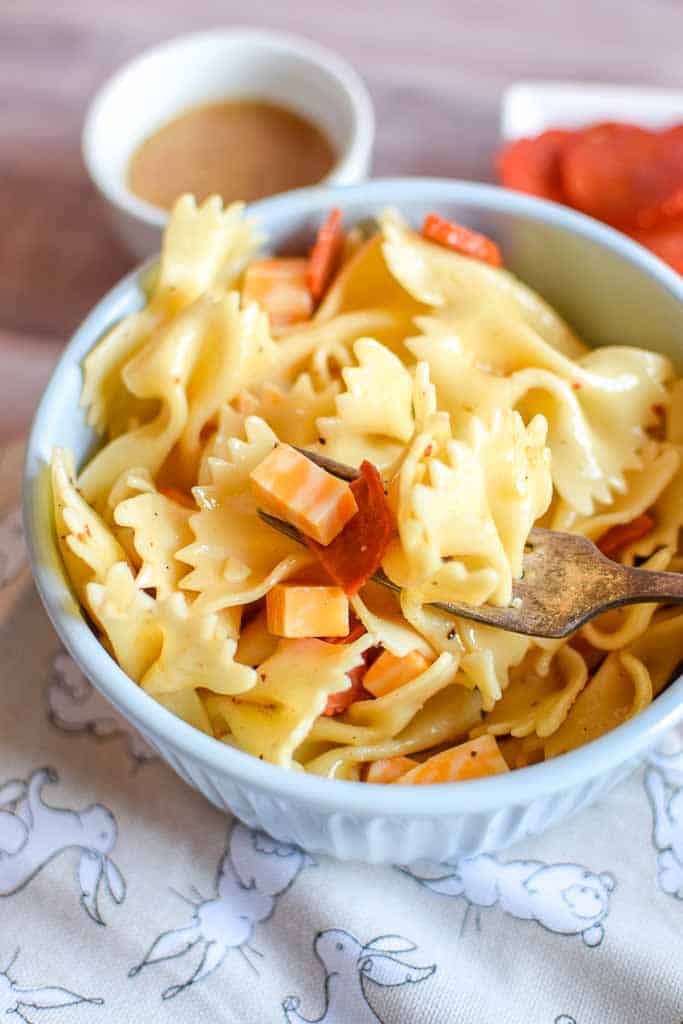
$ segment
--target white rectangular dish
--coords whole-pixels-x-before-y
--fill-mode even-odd
[[[683,91],[646,87],[580,82],[546,81],[540,80],[515,83],[503,92],[501,112],[501,136],[506,141],[535,135],[552,128],[577,128],[588,124],[607,121],[620,121],[656,129],[683,122]]]

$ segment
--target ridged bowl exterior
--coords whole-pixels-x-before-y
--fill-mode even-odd
[[[180,755],[168,744],[147,735],[146,737],[181,778],[219,809],[233,814],[252,827],[257,827],[283,841],[295,842],[310,852],[329,855],[339,859],[383,864],[390,863],[410,864],[424,859],[436,862],[474,856],[482,852],[500,850],[517,842],[537,835],[575,814],[607,793],[638,766],[639,758],[623,763],[593,779],[528,801],[521,799],[512,804],[488,811],[433,815],[422,818],[366,814],[316,810],[302,801],[275,797],[237,783],[227,775],[208,773],[200,761]]]
[[[72,595],[60,560],[52,523],[47,469],[53,444],[72,448],[80,465],[96,441],[79,404],[82,359],[107,328],[144,302],[138,271],[128,276],[100,302],[76,333],[55,370],[38,409],[28,446],[24,486],[24,519],[34,576],[46,610],[66,647],[96,687],[138,728],[180,776],[216,806],[282,839],[294,841],[306,849],[343,859],[407,864],[420,859],[446,860],[499,849],[548,829],[604,795],[636,766],[651,746],[683,716],[683,677],[670,685],[643,713],[587,746],[550,761],[492,778],[462,783],[412,787],[364,785],[284,771],[201,734],[159,705],[120,670],[89,628]],[[283,244],[305,248],[322,216],[333,206],[343,206],[348,222],[366,217],[391,204],[417,224],[431,209],[485,232],[500,241],[506,264],[560,310],[580,332],[595,343],[644,344],[683,363],[683,280],[643,249],[607,227],[558,206],[496,188],[461,182],[406,179],[372,182],[343,189],[316,188],[281,196],[251,207],[275,249]]]

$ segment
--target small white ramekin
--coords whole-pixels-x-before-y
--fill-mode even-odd
[[[83,128],[82,149],[87,171],[105,202],[112,225],[129,250],[140,260],[158,250],[168,212],[133,195],[126,183],[127,168],[133,152],[143,140],[174,117],[193,106],[229,98],[258,98],[281,104],[312,120],[334,144],[339,159],[323,183],[338,185],[353,184],[368,174],[374,139],[374,114],[368,91],[356,71],[336,54],[306,39],[283,33],[240,28],[211,30],[174,39],[146,51],[121,68],[100,89],[88,108]]]
[[[24,483],[24,519],[33,573],[45,607],[62,641],[94,685],[128,718],[187,783],[202,792],[213,804],[283,840],[344,859],[407,863],[423,858],[441,861],[498,849],[549,828],[602,795],[629,772],[658,740],[683,717],[683,677],[676,680],[643,712],[594,742],[553,760],[498,776],[466,782],[419,786],[382,786],[330,780],[276,767],[202,734],[170,713],[127,677],[94,635],[72,597],[58,551],[51,514],[47,467],[54,444],[71,447],[80,466],[97,443],[79,404],[83,359],[107,328],[144,304],[140,269],[126,277],[90,313],[65,350],[40,403],[29,440]],[[593,344],[647,345],[683,364],[683,279],[646,250],[606,226],[561,206],[491,186],[416,178],[370,182],[342,189],[314,188],[288,193],[253,205],[250,211],[276,250],[297,240],[305,245],[330,207],[342,207],[347,225],[395,205],[415,225],[432,210],[491,235],[500,243],[506,265],[542,294]]]

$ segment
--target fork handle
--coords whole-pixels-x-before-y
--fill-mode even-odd
[[[615,600],[612,606],[628,604],[656,602],[678,604],[683,602],[683,573],[656,571],[623,566],[619,574],[621,578],[621,594],[615,594]]]

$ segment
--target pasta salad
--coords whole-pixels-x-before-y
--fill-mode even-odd
[[[683,611],[650,604],[609,611],[564,640],[532,639],[453,617],[431,606],[433,601],[508,604],[533,524],[588,535],[610,556],[627,564],[682,571],[679,533],[683,517],[683,384],[663,355],[630,347],[588,348],[545,301],[505,269],[495,242],[433,214],[417,232],[393,210],[347,230],[337,209],[322,224],[311,253],[300,258],[260,256],[261,239],[240,205],[183,196],[174,207],[144,307],[115,324],[85,359],[82,401],[102,444],[77,475],[71,452],[55,448],[51,467],[56,535],[71,584],[103,644],[127,674],[166,708],[217,740],[285,768],[355,781],[398,784],[456,781],[504,772],[557,756],[601,735],[644,708],[667,685],[683,655]],[[353,484],[339,480],[303,457],[302,447],[360,470]],[[306,547],[270,528],[258,509],[286,518],[306,535]],[[380,567],[398,589],[390,591],[370,578]]]

